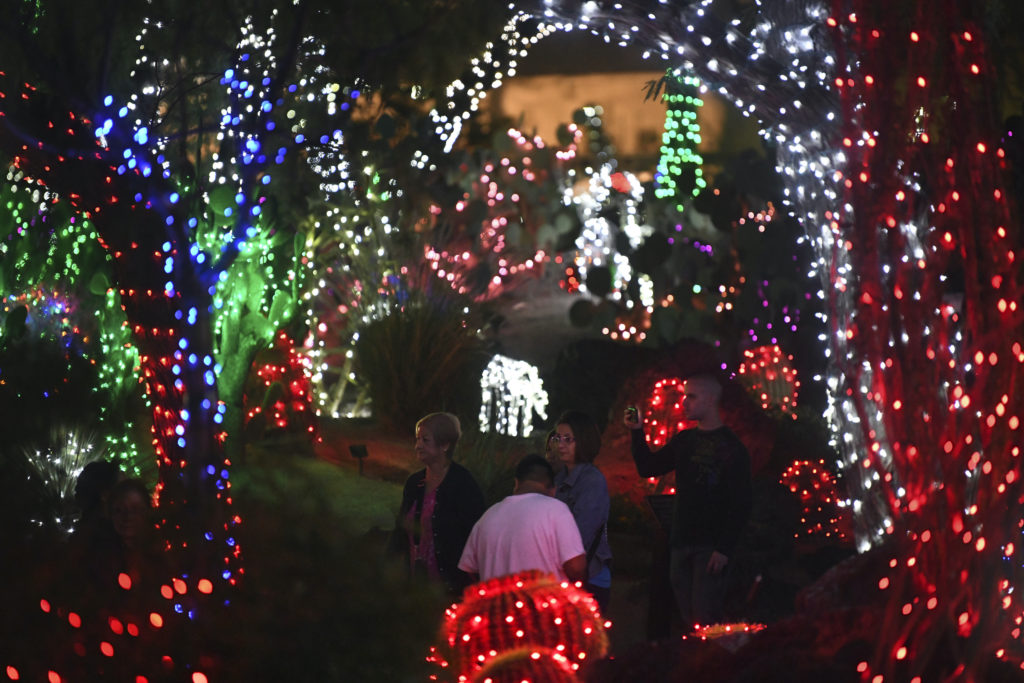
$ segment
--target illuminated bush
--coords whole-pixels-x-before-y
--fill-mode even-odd
[[[520,574],[496,578],[468,587],[464,592],[462,602],[452,606],[447,612],[442,630],[447,650],[436,659],[453,676],[464,676],[483,681],[484,671],[493,672],[495,681],[514,680],[507,677],[514,672],[533,673],[538,681],[557,681],[574,680],[565,676],[565,668],[575,672],[583,665],[604,656],[609,648],[604,623],[591,596],[580,588],[538,571],[529,571]]]
[[[548,397],[535,365],[496,354],[487,366],[481,379],[481,391],[480,430],[485,431],[495,431],[513,436],[529,436],[533,430],[532,423],[535,414],[543,419],[547,419]]]
[[[763,409],[776,408],[797,418],[793,412],[797,404],[798,389],[800,385],[796,370],[792,367],[793,355],[784,354],[777,344],[745,350],[743,362],[738,369],[739,379],[753,396],[760,402]]]

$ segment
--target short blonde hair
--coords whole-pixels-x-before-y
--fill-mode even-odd
[[[455,447],[461,435],[461,426],[458,417],[454,414],[443,412],[435,412],[425,416],[416,423],[416,430],[425,429],[429,431],[437,443],[446,447],[446,455],[451,459]]]

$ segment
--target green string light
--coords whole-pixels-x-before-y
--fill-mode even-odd
[[[665,127],[662,137],[661,155],[657,167],[655,196],[660,199],[675,198],[677,211],[683,212],[686,198],[696,197],[706,186],[702,169],[703,159],[696,150],[701,141],[697,111],[704,103],[700,96],[700,80],[694,77],[669,74],[668,85],[663,98],[667,105]]]

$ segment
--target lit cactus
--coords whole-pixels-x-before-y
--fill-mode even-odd
[[[537,571],[496,578],[471,586],[465,590],[462,601],[447,610],[442,632],[448,650],[446,660],[437,660],[456,681],[492,681],[521,680],[520,673],[534,681],[571,681],[583,663],[602,658],[608,651],[607,624],[599,614],[596,602],[587,592],[567,582],[560,582],[555,576]]]

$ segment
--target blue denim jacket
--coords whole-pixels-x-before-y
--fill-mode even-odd
[[[588,553],[599,534],[601,534],[588,566],[588,579],[592,579],[609,567],[612,556],[607,534],[607,524],[609,515],[610,501],[607,483],[605,477],[597,467],[589,463],[579,463],[570,470],[564,468],[557,472],[555,478],[555,497],[566,503],[571,510],[581,534],[584,547]]]

